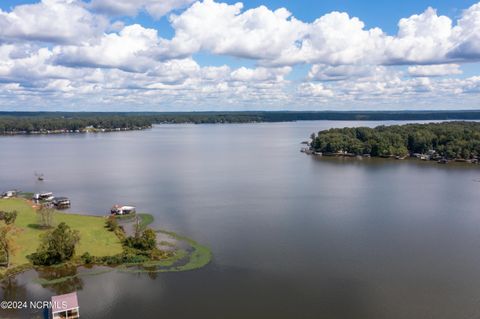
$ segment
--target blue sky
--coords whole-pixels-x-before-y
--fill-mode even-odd
[[[252,0],[248,1],[242,1],[246,8],[254,8],[263,5],[273,9],[284,7],[290,10],[294,16],[302,20],[311,22],[322,15],[332,11],[341,11],[348,12],[350,15],[359,17],[365,22],[367,27],[380,27],[388,33],[395,33],[397,30],[397,24],[400,19],[423,11],[429,6],[437,9],[439,14],[448,16],[453,19],[458,17],[463,9],[467,8],[476,3],[476,1],[457,0],[429,1],[424,0],[414,1],[381,1],[377,0],[369,1],[325,0],[281,0],[273,1]],[[165,17],[159,20],[152,19],[146,14],[142,14],[129,21],[139,21],[142,25],[170,30],[166,35],[171,34],[172,31]],[[8,10],[18,5],[39,2],[34,0],[27,1],[19,0],[7,1],[0,2],[0,8],[4,10]],[[233,4],[240,1],[222,1],[231,4]]]
[[[0,2],[0,110],[152,110],[156,111],[201,110],[285,110],[418,109],[480,109],[480,3],[473,1],[410,1],[396,2],[374,1],[271,1],[253,0],[244,2],[208,0],[40,0]]]

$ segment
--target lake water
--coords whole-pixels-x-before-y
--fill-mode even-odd
[[[209,246],[215,258],[208,266],[199,270],[181,273],[135,274],[113,271],[101,275],[81,277],[60,285],[45,288],[32,281],[38,274],[30,271],[2,285],[0,298],[12,300],[49,300],[51,295],[78,288],[81,318],[205,318],[212,319],[281,318],[426,319],[478,318],[480,312],[480,165],[441,165],[414,161],[317,159],[299,152],[302,142],[313,132],[325,128],[363,125],[376,126],[379,122],[319,122],[212,125],[162,125],[146,131],[76,135],[0,137],[0,189],[16,188],[27,191],[50,191],[70,197],[73,204],[70,211],[104,215],[114,203],[130,204],[155,216],[154,227],[178,232]],[[0,317],[27,318],[40,316],[39,312],[21,311],[12,313],[0,312]],[[34,171],[45,173],[45,182],[35,181]]]

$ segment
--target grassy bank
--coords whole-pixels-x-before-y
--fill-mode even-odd
[[[105,219],[101,217],[80,215],[56,211],[54,214],[54,225],[64,222],[72,228],[78,230],[80,234],[80,241],[77,246],[75,254],[80,255],[86,252],[96,256],[111,256],[122,252],[122,246],[120,241],[114,233],[108,231],[105,227]],[[18,248],[17,252],[12,257],[12,267],[29,263],[26,256],[36,251],[40,243],[40,235],[48,230],[38,228],[39,220],[38,214],[29,201],[18,198],[0,199],[0,210],[7,211],[11,211],[15,210],[19,213],[15,222],[15,226],[20,230],[15,241]]]

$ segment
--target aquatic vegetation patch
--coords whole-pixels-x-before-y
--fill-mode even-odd
[[[54,278],[50,279],[44,278],[38,278],[33,281],[43,286],[59,284],[73,279],[82,277],[98,275],[108,273],[114,270],[113,268],[111,269],[100,269],[94,270],[87,272],[82,272],[72,275]]]
[[[174,267],[174,271],[183,271],[192,270],[204,267],[206,265],[211,261],[213,256],[211,250],[206,246],[199,243],[194,240],[189,238],[170,231],[162,230],[158,230],[157,232],[165,234],[173,238],[178,241],[182,241],[187,243],[190,247],[189,252],[189,258],[188,262],[182,265]]]
[[[200,244],[192,239],[178,234],[174,232],[163,230],[157,230],[157,233],[161,233],[173,239],[179,243],[177,244],[184,244],[188,247],[185,249],[178,248],[174,251],[174,255],[168,258],[156,261],[150,261],[139,263],[124,264],[117,268],[123,272],[143,273],[149,273],[154,272],[158,273],[175,272],[188,271],[198,269],[204,267],[211,261],[213,256],[211,250],[206,246]]]
[[[139,213],[138,215],[140,219],[140,227],[143,228],[147,227],[148,226],[153,223],[154,219],[154,218],[151,214],[143,213]]]

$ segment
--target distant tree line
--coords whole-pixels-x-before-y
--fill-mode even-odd
[[[329,153],[346,153],[358,155],[368,154],[372,156],[407,156],[415,153],[424,154],[433,152],[444,159],[474,159],[480,157],[480,122],[450,122],[423,124],[415,124],[384,126],[380,126],[373,128],[364,127],[350,128],[338,128],[321,131],[317,134],[312,134],[311,148],[316,152]]]
[[[19,133],[27,133],[53,131],[77,131],[84,130],[90,127],[94,129],[103,129],[110,130],[119,128],[122,129],[134,129],[150,127],[152,123],[147,117],[135,116],[120,116],[112,115],[109,116],[75,117],[56,117],[44,116],[26,117],[4,116],[0,116],[0,134]]]
[[[348,120],[352,121],[363,120],[480,120],[480,111],[406,111],[390,112],[384,111],[380,112],[374,111],[336,112],[332,111],[318,112],[295,112],[281,111],[277,112],[257,111],[250,111],[246,112],[166,112],[162,113],[148,112],[28,112],[0,112],[0,134],[25,134],[68,131],[72,132],[90,130],[128,130],[146,128],[150,127],[154,124],[173,123],[192,123],[196,124],[211,123],[240,123],[263,122],[280,122],[314,120]]]

